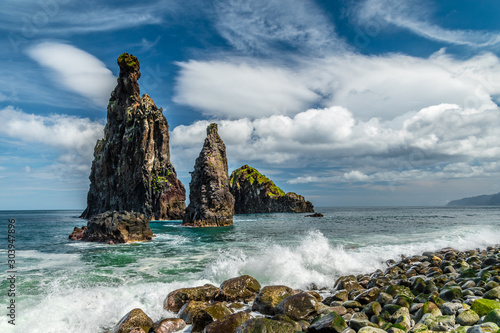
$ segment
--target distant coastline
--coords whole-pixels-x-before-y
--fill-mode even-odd
[[[496,193],[498,194],[484,195],[469,197],[451,201],[445,206],[500,206],[500,193]]]

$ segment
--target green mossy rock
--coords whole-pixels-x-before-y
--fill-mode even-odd
[[[206,284],[203,286],[191,288],[184,288],[175,290],[169,293],[163,304],[164,309],[174,312],[178,312],[184,305],[190,301],[209,301],[213,300],[218,293],[220,289],[210,284]]]
[[[178,316],[179,314],[179,318],[183,319],[187,324],[192,324],[194,316],[198,313],[198,311],[202,310],[210,306],[210,304],[206,302],[200,301],[191,301],[187,303],[180,309]]]
[[[500,329],[496,324],[489,322],[488,323],[484,323],[479,325],[477,325],[470,327],[467,331],[467,333],[497,333]]]
[[[283,322],[269,319],[265,318],[254,318],[248,320],[237,328],[235,332],[238,333],[294,333],[296,332],[292,325],[288,323]]]
[[[459,325],[464,326],[472,326],[476,324],[479,320],[480,318],[478,314],[473,310],[468,309],[470,310],[465,310],[460,313],[456,318],[456,321]]]
[[[478,299],[473,302],[471,306],[472,310],[473,310],[481,317],[486,315],[491,311],[495,309],[500,309],[500,302],[482,298],[484,299]]]
[[[193,318],[193,324],[191,332],[194,333],[202,332],[205,327],[211,323],[226,316],[230,315],[234,312],[223,303],[215,303],[207,307],[196,312]]]
[[[308,319],[312,315],[316,313],[318,309],[318,300],[313,296],[307,293],[299,293],[294,295],[287,297],[276,306],[275,311],[278,314],[283,314],[288,316],[293,320],[297,321],[303,319]]]
[[[451,301],[455,299],[459,299],[463,297],[461,288],[458,286],[453,286],[449,287],[446,287],[441,290],[439,294],[439,297],[445,301]]]
[[[357,332],[360,333],[386,333],[386,331],[382,329],[378,328],[370,327],[363,327]]]
[[[135,328],[139,327],[147,333],[150,329],[154,327],[155,325],[152,319],[148,316],[141,310],[141,309],[137,308],[132,310],[123,317],[115,327],[113,330],[113,333],[128,333]]]
[[[218,333],[222,332],[226,333],[234,333],[238,327],[251,318],[250,314],[243,312],[236,312],[238,313],[231,314],[211,323],[207,326],[205,328],[203,332],[206,333]]]
[[[495,309],[491,311],[490,311],[485,317],[483,321],[484,323],[489,322],[495,323],[496,325],[500,326],[500,309]]]
[[[243,302],[254,300],[261,287],[260,283],[254,278],[248,275],[243,275],[238,277],[226,280],[221,285],[219,294],[217,296],[218,299],[226,301],[245,301]]]
[[[280,285],[275,286],[266,286],[262,288],[256,297],[253,304],[252,309],[253,311],[257,311],[263,314],[268,315],[275,315],[275,307],[282,301],[286,298],[295,294],[294,290],[289,287]]]
[[[339,315],[334,312],[331,312],[323,316],[314,320],[308,328],[308,332],[325,332],[340,333],[345,330],[348,326],[343,317]]]
[[[406,296],[413,300],[415,296],[408,287],[396,285],[390,285],[386,290],[385,292],[393,297],[400,295]]]
[[[491,289],[484,294],[483,297],[483,298],[495,300],[496,299],[500,299],[500,287],[496,287],[492,289]]]
[[[426,314],[431,313],[434,317],[441,316],[442,314],[441,310],[437,307],[437,305],[432,302],[427,302],[421,307],[423,308],[420,308],[415,316],[415,320],[418,321]]]

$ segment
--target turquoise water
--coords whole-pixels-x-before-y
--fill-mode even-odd
[[[174,315],[162,309],[163,298],[173,289],[210,283],[217,285],[226,279],[243,274],[250,274],[259,280],[262,285],[284,284],[294,288],[305,288],[312,283],[329,288],[340,275],[369,272],[383,267],[386,260],[451,246],[461,250],[486,247],[500,243],[500,207],[461,208],[435,207],[413,208],[317,208],[325,217],[311,218],[301,214],[261,214],[236,216],[232,227],[199,229],[180,227],[180,221],[152,221],[150,225],[156,237],[150,242],[113,245],[69,241],[68,236],[75,226],[83,226],[87,221],[77,218],[82,211],[0,211],[0,230],[3,236],[0,251],[2,259],[0,266],[3,275],[0,287],[3,296],[7,293],[10,284],[7,280],[7,219],[16,219],[16,329],[7,323],[7,298],[2,296],[0,305],[4,312],[0,318],[0,332],[99,332],[109,329],[126,313],[139,306],[155,320]]]

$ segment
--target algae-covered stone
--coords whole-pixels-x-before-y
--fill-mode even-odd
[[[202,332],[205,327],[211,323],[226,316],[230,315],[234,312],[223,303],[215,303],[211,305],[196,312],[193,318],[193,324],[191,332],[195,333],[198,332]]]
[[[163,304],[164,309],[175,312],[179,311],[181,307],[190,301],[209,301],[213,300],[219,291],[220,289],[210,284],[206,284],[203,286],[191,288],[184,288],[175,290],[169,293]]]
[[[434,316],[438,316],[442,315],[442,313],[440,309],[432,302],[426,302],[418,311],[415,317],[416,317],[415,320],[417,321],[421,319],[424,315],[430,313]]]
[[[141,309],[137,308],[132,310],[123,317],[115,327],[113,330],[113,333],[128,333],[135,328],[138,327],[142,329],[147,333],[155,325],[152,319],[148,316],[141,310]]]
[[[370,327],[363,327],[357,332],[360,333],[386,333],[386,331],[382,329],[378,328]]]
[[[314,320],[308,328],[308,332],[323,332],[340,333],[345,330],[348,326],[343,317],[334,312],[330,312],[324,316]]]
[[[336,282],[334,286],[337,290],[341,290],[344,289],[348,292],[352,291],[353,290],[360,290],[364,289],[359,283],[354,275],[347,275],[349,276],[344,276],[339,278]]]
[[[485,317],[483,321],[484,323],[489,322],[491,322],[497,324],[499,327],[500,325],[500,309],[495,309],[491,311],[485,316]]]
[[[179,318],[170,318],[162,320],[158,323],[157,324],[154,332],[157,333],[170,333],[184,329],[186,325],[185,321]]]
[[[260,283],[254,278],[248,275],[243,275],[238,277],[226,280],[221,284],[220,291],[217,297],[219,299],[227,301],[246,301],[253,300],[259,291],[261,287]]]
[[[361,318],[353,316],[349,321],[349,327],[350,327],[355,330],[358,331],[362,328],[367,326],[374,327],[378,328],[379,326],[376,324],[371,322],[366,318]]]
[[[256,297],[253,304],[252,309],[253,311],[257,311],[263,314],[270,315],[275,315],[275,308],[281,301],[290,296],[294,295],[294,291],[290,287],[279,285],[273,286],[266,286],[261,289],[259,293]]]
[[[481,317],[486,315],[491,311],[495,309],[500,309],[500,302],[492,300],[486,299],[477,299],[472,303],[471,308]]]
[[[451,287],[446,287],[441,290],[439,294],[440,298],[446,301],[451,301],[455,299],[458,299],[462,298],[462,291],[460,287],[458,286],[449,286]]]
[[[382,309],[382,307],[379,302],[374,301],[365,306],[362,311],[367,314],[367,316],[371,317],[372,316],[377,316],[381,313]]]
[[[467,331],[470,327],[471,326],[459,326],[457,327],[449,333],[466,333]]]
[[[496,299],[500,299],[500,287],[496,287],[492,289],[491,289],[484,294],[483,297],[483,298],[495,300]]]
[[[300,293],[287,297],[277,305],[274,312],[284,314],[294,320],[306,319],[311,315],[315,313],[318,309],[318,303],[317,299],[313,296],[307,293]]]
[[[207,308],[210,304],[206,302],[200,301],[191,301],[187,303],[180,309],[178,316],[179,314],[179,318],[183,319],[187,324],[191,324],[195,315],[201,310]]]
[[[391,285],[389,286],[388,286],[385,292],[393,297],[397,296],[398,295],[403,295],[408,297],[412,299],[415,297],[409,288],[404,286],[395,285]]]
[[[354,300],[359,302],[362,304],[367,304],[376,300],[382,291],[377,287],[374,287],[364,291],[360,294],[356,296]]]
[[[238,313],[231,314],[211,323],[207,326],[205,328],[203,332],[206,333],[222,333],[220,332],[229,333],[234,333],[238,327],[251,318],[250,314],[243,312],[236,312]]]
[[[265,318],[254,318],[246,321],[236,329],[235,333],[294,333],[296,332],[292,325],[288,323],[280,321],[273,320]]]
[[[471,327],[467,330],[467,333],[497,333],[500,329],[496,324],[489,322],[488,323],[484,323],[479,325],[475,325]]]
[[[464,310],[456,317],[456,321],[459,325],[464,326],[470,326],[474,325],[478,322],[480,318],[478,314],[475,311],[471,310]]]

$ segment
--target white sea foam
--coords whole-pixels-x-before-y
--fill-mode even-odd
[[[204,275],[211,280],[220,281],[243,274],[252,275],[264,284],[283,284],[295,288],[305,288],[312,283],[322,286],[331,287],[337,278],[343,275],[352,274],[368,273],[386,267],[385,262],[389,259],[400,259],[401,254],[407,256],[420,254],[425,251],[434,251],[447,247],[451,247],[461,250],[486,247],[497,244],[500,238],[500,230],[487,227],[477,231],[462,229],[453,232],[440,234],[437,238],[430,239],[426,242],[412,243],[410,238],[404,242],[399,241],[394,244],[387,242],[387,238],[385,244],[364,246],[352,249],[337,245],[332,245],[326,237],[319,231],[310,231],[298,245],[277,245],[262,243],[258,245],[258,249],[255,253],[249,254],[241,250],[235,251],[223,251],[215,262],[208,266]]]

